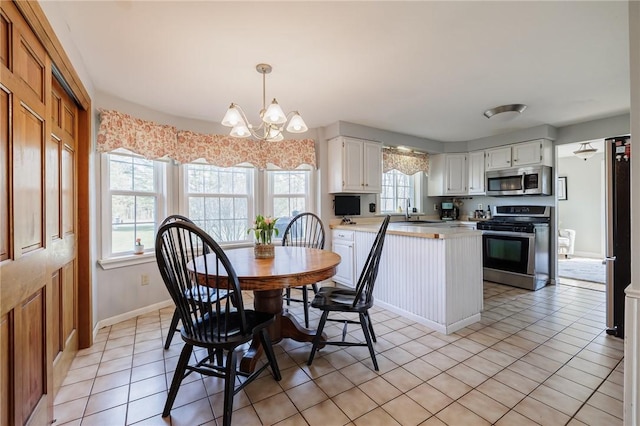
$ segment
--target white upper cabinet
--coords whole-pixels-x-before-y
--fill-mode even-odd
[[[544,139],[530,141],[498,148],[490,149],[486,151],[486,170],[497,170],[512,167],[520,167],[536,165],[552,165],[552,141]]]
[[[472,152],[468,154],[468,161],[469,165],[468,170],[468,194],[473,195],[478,195],[485,194],[485,151],[479,151],[477,152]]]
[[[486,171],[495,170],[508,168],[512,167],[512,151],[510,146],[506,147],[496,148],[486,150]]]
[[[460,153],[458,154],[442,154],[430,155],[430,161],[428,181],[428,196],[463,195],[467,194],[467,153]]]
[[[447,154],[445,160],[446,179],[445,180],[445,195],[467,195],[467,154]]]
[[[515,145],[512,148],[513,166],[524,166],[541,164],[543,160],[543,145],[542,141],[532,141],[534,142],[523,143]]]
[[[329,192],[334,193],[380,193],[382,181],[382,143],[340,136],[328,141],[328,162]]]

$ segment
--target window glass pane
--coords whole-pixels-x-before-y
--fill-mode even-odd
[[[118,224],[121,223],[131,223],[134,221],[135,207],[135,196],[114,195],[112,198],[112,223]]]
[[[114,195],[112,198],[112,233],[111,238],[112,242],[111,251],[113,253],[132,251],[136,238],[140,238],[145,245],[152,247],[155,239],[155,222],[156,200],[156,196],[130,196]]]
[[[217,220],[226,217],[221,212],[220,203],[220,199],[216,197],[207,197],[205,200],[204,218],[211,220]]]
[[[246,193],[248,186],[247,178],[247,174],[242,172],[240,173],[237,172],[233,174],[233,193],[237,194],[240,193]]]
[[[110,155],[109,158],[109,181],[111,190],[133,190],[133,173],[131,159],[130,157],[126,157],[115,155]]]
[[[273,202],[274,208],[274,216],[278,218],[282,218],[286,217],[291,216],[291,210],[289,201],[289,198],[283,198],[277,197],[279,198],[274,198]]]
[[[285,194],[289,193],[289,177],[287,173],[279,172],[273,172],[273,194]]]
[[[225,194],[229,194],[233,193],[233,174],[229,172],[219,172],[219,193]]]
[[[202,192],[211,193],[216,193],[220,192],[220,185],[218,172],[215,170],[207,169],[202,171],[204,182],[203,188]]]
[[[189,197],[188,204],[188,217],[195,222],[199,221],[204,219],[205,203],[205,198],[201,197]]]
[[[202,193],[204,190],[203,181],[202,177],[201,170],[196,167],[198,166],[194,166],[187,169],[187,178],[188,186],[187,191],[191,193]]]
[[[139,191],[152,192],[154,189],[154,167],[152,161],[136,159],[133,168],[133,186],[135,191]]]
[[[155,214],[156,208],[155,204],[156,198],[153,196],[136,196],[136,216],[135,221],[136,223],[147,222],[154,223],[155,219]]]
[[[306,190],[306,179],[307,173],[291,173],[290,191],[291,193],[304,194]]]

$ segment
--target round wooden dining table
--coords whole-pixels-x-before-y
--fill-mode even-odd
[[[238,277],[241,289],[253,291],[255,311],[273,313],[276,321],[269,327],[269,333],[273,342],[280,342],[284,337],[303,342],[311,342],[317,331],[301,326],[293,315],[283,308],[283,288],[308,285],[328,279],[335,275],[337,266],[341,260],[339,255],[330,251],[311,248],[288,246],[275,246],[275,257],[268,259],[255,259],[253,247],[224,250]],[[239,370],[247,373],[253,371],[262,352],[262,348],[256,337],[242,359]],[[197,264],[207,261],[216,262],[213,254],[195,258],[196,270],[206,270]],[[207,269],[214,272],[214,266]]]

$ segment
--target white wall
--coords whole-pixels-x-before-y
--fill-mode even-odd
[[[558,201],[558,229],[568,228],[576,230],[575,255],[594,257],[604,257],[603,237],[604,225],[604,182],[603,178],[604,160],[604,153],[599,153],[586,161],[573,156],[557,158],[557,177],[567,176],[567,201]]]

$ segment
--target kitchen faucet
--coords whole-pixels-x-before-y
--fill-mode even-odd
[[[408,198],[406,199],[406,203],[405,216],[408,221],[411,217],[410,212],[411,203],[410,205],[410,198]]]

